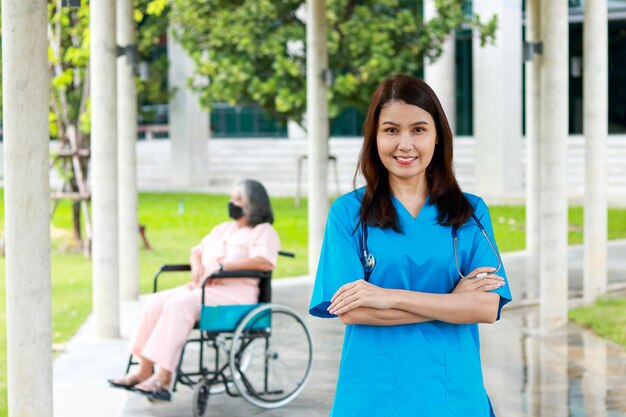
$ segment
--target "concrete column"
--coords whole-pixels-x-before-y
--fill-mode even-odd
[[[520,155],[521,151],[522,123],[522,7],[521,0],[496,1],[488,0],[473,0],[473,12],[483,16],[490,16],[494,14],[498,15],[498,27],[495,37],[495,45],[481,48],[477,39],[473,43],[474,123],[475,153],[476,157],[475,172],[475,191],[488,199],[492,196],[518,195],[523,194]]]
[[[329,129],[327,87],[323,75],[324,70],[328,68],[328,59],[326,41],[325,0],[307,0],[308,11],[307,24],[307,104],[308,148],[308,221],[309,275],[315,275],[323,238],[324,229],[328,211],[327,166]]]
[[[52,357],[50,257],[48,96],[47,13],[46,2],[35,0],[2,0],[2,45],[4,165],[5,169],[4,184],[6,264],[6,310],[8,407],[11,417],[52,417]]]
[[[188,79],[194,76],[194,63],[187,53],[179,43],[175,41],[171,27],[167,37],[167,46],[169,63],[168,76],[168,87],[176,92],[169,103],[169,125],[172,165],[172,186],[182,190],[205,189],[208,185],[208,141],[210,137],[209,120],[209,113],[201,108],[198,96],[192,92],[188,86]]]
[[[583,24],[583,50],[584,68],[583,73],[584,121],[583,128],[585,140],[585,199],[584,222],[584,270],[583,274],[584,298],[585,303],[590,303],[607,290],[607,237],[608,230],[606,152],[606,144],[608,132],[608,38],[607,0],[585,1],[585,18]]]
[[[453,32],[445,42],[443,46],[443,51],[440,57],[433,63],[424,62],[424,79],[435,92],[439,98],[451,127],[453,134],[456,134],[456,72],[455,49],[455,35]],[[424,0],[424,21],[427,22],[438,15],[435,5],[435,0]]]
[[[118,152],[119,176],[118,180],[119,212],[119,250],[120,296],[122,300],[132,300],[137,299],[139,292],[139,257],[137,241],[138,231],[138,210],[136,152],[137,128],[137,101],[134,68],[125,55],[117,60],[118,128]],[[117,42],[122,47],[135,44],[136,40],[135,25],[133,17],[133,5],[131,0],[117,0]]]
[[[90,3],[91,9],[90,31],[91,35],[90,67],[91,75],[91,122],[92,174],[93,250],[93,307],[96,335],[100,337],[109,338],[119,337],[119,301],[118,226],[117,119],[116,32],[115,3],[107,0],[94,0]]]
[[[531,273],[538,273],[538,262],[540,255],[540,230],[539,226],[540,200],[540,149],[541,91],[540,76],[542,61],[542,54],[534,54],[531,60],[525,63],[526,75],[525,73],[526,87],[525,95],[526,99],[525,139],[526,151],[526,247],[529,261],[528,263]],[[540,22],[540,0],[526,0],[526,42],[531,43],[537,43],[541,41]]]
[[[545,0],[541,0],[541,32],[543,40],[543,60],[540,78],[541,78],[541,156],[540,235],[540,250],[542,255],[540,261],[540,323],[543,330],[549,331],[567,324],[568,298],[567,237],[567,220],[568,214],[566,172],[568,130],[568,8],[567,2]]]

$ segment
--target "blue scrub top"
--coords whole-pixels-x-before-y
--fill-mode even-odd
[[[388,326],[346,325],[335,399],[330,417],[488,417],[494,415],[483,384],[480,358],[478,324],[454,324],[437,321],[416,324]],[[402,234],[388,228],[368,227],[368,250],[376,257],[376,265],[370,277],[371,283],[382,287],[432,293],[451,293],[459,279],[455,262],[451,228],[437,223],[437,207],[427,199],[417,218],[413,217],[396,198],[392,197],[398,215]],[[335,317],[326,310],[334,293],[344,284],[365,277],[361,261],[362,234],[358,222],[363,188],[342,196],[333,203],[328,218],[309,313],[315,316],[326,318]],[[474,221],[470,219],[458,231],[458,250],[461,272],[466,275],[478,266],[497,266],[497,260],[489,244]],[[489,211],[482,199],[470,194],[465,194],[474,208],[475,213],[495,245]],[[499,319],[501,308],[512,299],[508,283],[493,292],[500,294]],[[503,267],[497,274],[507,279]]]

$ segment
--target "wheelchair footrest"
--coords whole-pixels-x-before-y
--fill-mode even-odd
[[[275,391],[266,391],[262,393],[259,394],[261,395],[280,395],[284,393],[284,391],[282,390],[277,390]]]

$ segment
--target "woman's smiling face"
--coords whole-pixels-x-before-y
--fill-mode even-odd
[[[379,116],[376,140],[379,158],[389,173],[389,180],[402,182],[414,180],[421,181],[425,176],[425,172],[432,159],[437,141],[436,127],[432,116],[422,108],[399,101],[391,101],[382,108]]]

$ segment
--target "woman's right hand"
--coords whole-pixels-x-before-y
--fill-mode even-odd
[[[501,276],[490,274],[495,269],[491,267],[480,267],[475,269],[467,275],[469,277],[460,279],[452,293],[459,293],[477,291],[486,292],[494,290],[506,284]],[[480,274],[487,274],[486,276],[479,278],[474,278]]]
[[[200,286],[204,273],[203,268],[200,264],[199,266],[192,264],[192,269],[191,273],[192,281],[187,285],[191,288]]]

